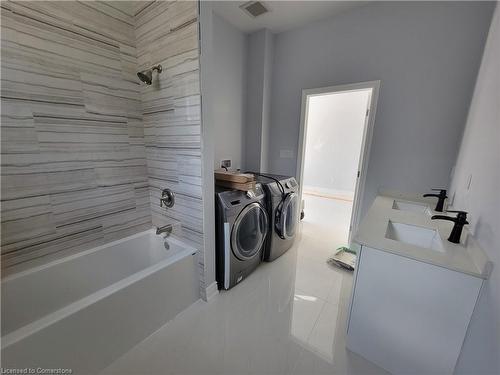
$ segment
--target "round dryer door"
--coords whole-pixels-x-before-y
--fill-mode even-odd
[[[294,192],[287,195],[281,207],[280,211],[276,217],[276,229],[280,237],[284,239],[290,239],[294,237],[296,231],[298,220],[299,197],[297,193]]]
[[[268,231],[268,217],[264,208],[258,203],[254,202],[245,207],[238,216],[233,226],[231,236],[231,245],[234,255],[241,260],[246,260],[254,258],[260,251]]]

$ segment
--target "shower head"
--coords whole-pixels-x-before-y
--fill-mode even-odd
[[[148,85],[151,85],[152,83],[152,70],[145,70],[147,71],[139,72],[138,71],[137,75],[140,80]]]
[[[162,66],[160,65],[156,65],[151,68],[137,73],[137,75],[140,80],[148,85],[152,85],[152,74],[155,69],[159,73],[163,72],[162,71]]]

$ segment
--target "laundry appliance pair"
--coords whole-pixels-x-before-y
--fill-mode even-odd
[[[219,289],[229,289],[240,282],[256,269],[262,260],[267,261],[273,261],[287,251],[293,244],[298,224],[299,198],[297,181],[292,177],[264,174],[257,174],[257,183],[255,189],[247,192],[216,187],[216,277]]]

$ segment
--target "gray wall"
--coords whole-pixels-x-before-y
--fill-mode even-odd
[[[244,131],[246,88],[246,35],[217,15],[213,13],[213,69],[211,78],[214,82],[212,98],[214,108],[215,144],[214,167],[219,168],[221,159],[232,159],[232,168],[242,168],[244,156]]]
[[[500,206],[500,78],[498,65],[500,60],[500,11],[497,6],[492,23],[465,130],[451,186],[451,194],[455,193],[453,205],[455,209],[466,210],[471,214],[469,220],[475,236],[494,264],[492,275],[486,283],[474,314],[457,368],[457,374],[500,374],[500,222],[499,218]],[[472,174],[472,178],[469,189],[469,178]]]
[[[1,203],[2,267],[7,267],[31,260],[41,262],[100,244],[150,227],[151,223],[139,83],[135,75],[137,67],[133,18],[102,3],[58,2],[2,2],[2,106],[1,110],[2,166]]]
[[[269,143],[270,172],[295,175],[302,89],[381,79],[381,86],[362,210],[366,210],[381,187],[405,191],[425,192],[431,187],[447,186],[463,128],[493,8],[493,3],[447,2],[378,2],[354,10],[336,17],[277,35],[275,39],[275,53],[272,88],[272,124]],[[280,150],[293,150],[293,158],[280,158]]]

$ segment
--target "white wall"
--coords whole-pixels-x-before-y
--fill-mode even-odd
[[[336,195],[344,195],[353,197],[357,178],[357,174],[367,108],[371,90],[339,93],[309,97],[306,143],[303,180],[305,190]]]
[[[267,171],[269,158],[268,153],[268,144],[271,107],[270,109],[272,71],[274,35],[267,28],[248,35],[247,52],[247,56],[248,60],[247,65],[247,100],[245,130],[245,169],[255,171]]]
[[[296,171],[296,163],[302,89],[381,79],[381,85],[362,210],[366,211],[380,188],[390,188],[405,191],[425,192],[431,187],[447,186],[451,169],[454,163],[492,13],[494,3],[450,2],[376,2],[327,20],[313,23],[302,28],[278,34],[275,38],[272,92],[272,107],[269,155],[271,172],[294,175]],[[285,151],[280,158],[280,150],[291,150],[292,158]]]
[[[244,132],[246,89],[246,35],[217,15],[213,13],[213,44],[212,48],[213,70],[211,78],[214,83],[213,92],[211,92],[214,109],[215,141],[214,167],[219,168],[221,159],[232,159],[232,168],[242,168],[244,156]]]
[[[215,235],[214,168],[219,168],[221,159],[231,158],[234,168],[239,168],[243,166],[244,146],[244,131],[246,91],[246,35],[235,28],[213,12],[213,2],[204,1],[200,3],[201,51],[200,63],[202,102],[202,142],[203,156],[202,161],[203,209],[204,257],[205,283],[208,295],[213,291],[215,276]],[[208,297],[202,293],[202,297]]]
[[[460,374],[500,374],[500,198],[500,76],[499,72],[500,60],[500,11],[497,6],[488,39],[473,97],[451,185],[451,193],[455,192],[453,208],[470,212],[471,227],[475,232],[475,236],[494,264],[494,270],[484,289],[471,323],[469,333],[466,339],[456,372]],[[470,174],[472,179],[468,190]]]
[[[266,173],[269,169],[269,134],[271,126],[271,112],[272,78],[272,73],[274,57],[274,34],[269,30],[265,30],[264,47],[264,56],[263,81],[264,81],[262,89],[262,115],[261,158],[261,163],[260,170]]]
[[[245,169],[245,149],[247,144],[254,146],[248,139],[246,120],[247,92],[259,96],[259,135],[258,144],[260,161],[260,136],[263,130],[267,131],[269,121],[270,79],[272,56],[272,34],[266,30],[258,35],[262,36],[255,45],[257,52],[249,56],[252,51],[248,46],[248,36],[214,13],[213,2],[205,1],[200,2],[201,54],[202,128],[203,159],[202,164],[203,177],[204,257],[205,279],[207,289],[215,280],[215,258],[214,181],[213,170],[220,167],[220,160],[230,158],[233,168]],[[259,69],[259,86],[253,90],[247,86],[255,76],[250,77],[250,71],[254,72]]]

